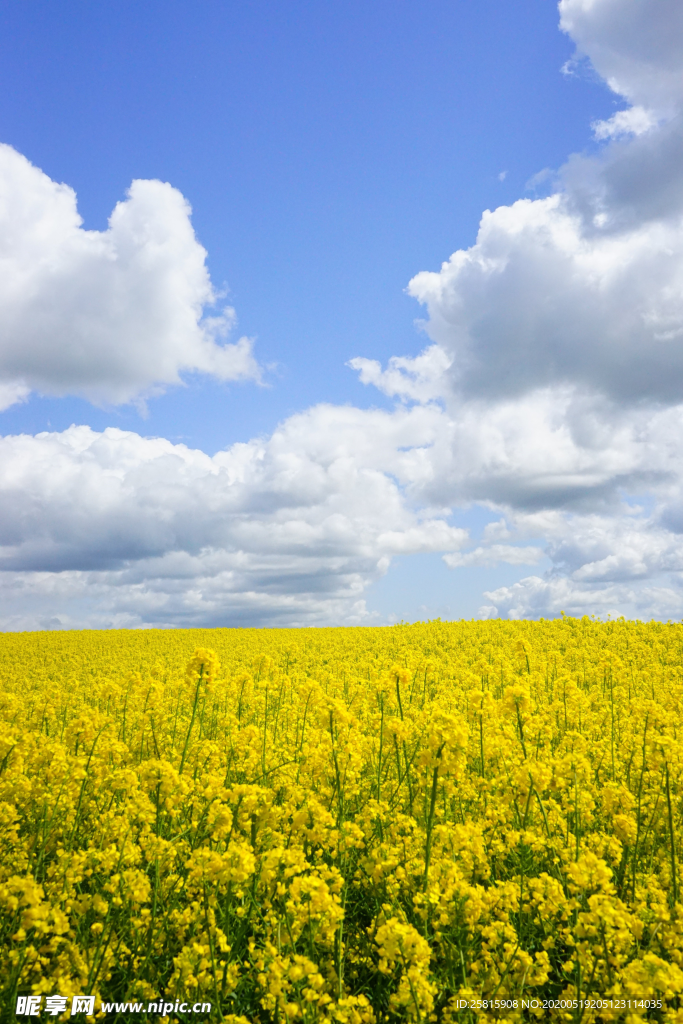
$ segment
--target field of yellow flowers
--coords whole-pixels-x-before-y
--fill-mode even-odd
[[[683,625],[565,619],[539,622],[438,622],[382,628],[136,631],[0,634],[0,980],[3,1020],[67,1019],[75,996],[95,996],[92,1017],[240,1022],[345,1022],[534,1020],[683,1020],[683,817]]]

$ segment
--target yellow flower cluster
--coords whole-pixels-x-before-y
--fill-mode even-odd
[[[4,1021],[24,997],[92,994],[97,1018],[103,1002],[212,1003],[209,1019],[239,1024],[428,1022],[549,1019],[581,1022],[654,1019],[683,1024],[683,626],[564,619],[546,622],[437,622],[372,629],[128,631],[0,635],[0,988]]]

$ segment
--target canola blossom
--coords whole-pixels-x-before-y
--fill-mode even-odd
[[[0,635],[0,983],[2,1020],[18,1020],[17,1008],[50,1020],[151,1019],[111,1010],[118,1002],[158,1007],[163,1020],[191,1020],[177,1006],[211,1006],[199,1019],[241,1024],[427,1022],[522,1020],[683,1022],[683,749],[683,625],[565,619],[539,622],[437,622],[381,628],[71,632]]]

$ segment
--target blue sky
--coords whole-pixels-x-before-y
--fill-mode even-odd
[[[647,203],[648,159],[665,175],[677,151],[681,54],[670,41],[677,6],[654,0],[645,33],[634,0],[564,0],[560,10],[549,0],[402,3],[302,2],[289,3],[5,3],[0,48],[0,141],[76,195],[83,229],[104,239],[112,211],[135,179],[168,182],[191,206],[194,233],[172,274],[192,276],[201,243],[217,302],[207,306],[199,277],[188,300],[138,311],[134,271],[112,291],[77,292],[91,265],[61,256],[57,212],[39,221],[64,269],[57,298],[52,285],[22,306],[0,297],[2,380],[22,391],[0,414],[2,436],[30,435],[33,444],[9,441],[3,455],[7,510],[0,531],[5,560],[6,626],[389,621],[398,618],[557,614],[563,597],[573,611],[667,616],[679,610],[677,494],[661,488],[673,471],[664,458],[676,436],[680,396],[664,386],[678,371],[677,184],[667,208],[626,225],[625,212]],[[199,542],[175,524],[170,538],[132,536],[121,524],[140,519],[140,488],[127,477],[112,507],[77,510],[78,496],[59,483],[83,472],[84,439],[67,433],[72,424],[100,433],[111,427],[214,455],[231,451],[225,491],[203,498],[217,517]],[[162,316],[175,323],[190,309],[215,315],[227,302],[237,317],[226,343],[253,338],[252,369],[216,369],[215,352],[179,360],[181,386],[128,365],[134,384],[122,384],[105,358],[89,384],[74,361],[85,344],[90,368],[121,340],[139,348]],[[565,289],[563,235],[573,225],[574,280],[592,247],[595,266],[629,266],[642,252],[671,253],[660,298],[634,300],[633,323],[650,325],[642,337],[625,322],[616,341],[610,333],[629,299],[628,280]],[[42,185],[13,155],[5,172],[5,256],[25,268],[40,262],[39,248],[22,250]],[[348,367],[348,360],[416,359],[431,351],[427,399],[396,388],[369,365]],[[501,210],[472,265],[491,267],[504,250],[510,279],[439,268],[454,253],[476,245],[483,210]],[[138,200],[144,222],[169,225],[168,253],[184,230],[180,208]],[[318,508],[309,482],[334,464],[350,474]],[[242,528],[288,533],[281,546],[222,532],[225,518],[235,514]],[[246,484],[235,466],[248,456],[255,466],[284,459],[270,483]],[[672,336],[647,388],[638,354],[661,335]],[[139,446],[140,467],[151,459],[161,490],[181,488],[160,467],[175,455]],[[100,472],[121,483],[133,456],[118,450],[105,463],[88,448]],[[47,492],[15,468],[43,464],[61,468]],[[615,536],[633,553],[628,567],[606,569]],[[371,439],[377,429],[388,454],[358,456],[358,436]],[[344,455],[311,454],[314,439],[328,430]],[[205,559],[175,574],[148,559]],[[84,343],[76,342],[86,307],[99,321]],[[615,224],[609,243],[592,238],[601,215]],[[334,537],[366,534],[367,546],[353,553]],[[495,424],[498,441],[470,433],[474,422]],[[423,371],[410,361],[399,371],[413,384]],[[73,538],[83,533],[82,515],[93,532],[84,551]],[[171,343],[160,329],[156,359],[163,361]],[[502,456],[496,447],[520,435],[519,448]],[[590,230],[577,221],[599,201]],[[103,480],[87,477],[94,494],[107,492]],[[10,211],[27,210],[15,233]],[[544,263],[544,238],[553,236],[551,259]],[[283,498],[282,471],[296,493]]]
[[[101,229],[134,178],[158,178],[177,187],[192,205],[194,226],[216,286],[227,289],[243,333],[256,338],[259,361],[277,366],[267,374],[268,391],[248,386],[214,387],[205,380],[150,403],[144,422],[130,406],[102,412],[70,398],[56,403],[37,397],[4,413],[3,431],[61,429],[75,421],[99,428],[113,424],[183,440],[210,452],[272,429],[282,417],[318,402],[378,403],[344,363],[360,355],[384,361],[394,354],[416,355],[425,343],[413,324],[421,309],[404,291],[415,272],[437,268],[454,250],[473,244],[481,212],[528,194],[527,183],[540,169],[560,167],[569,153],[591,145],[590,121],[612,114],[616,99],[595,76],[568,77],[559,72],[575,47],[558,29],[556,8],[547,0],[511,4],[500,2],[363,3],[334,1],[303,3],[6,3],[0,71],[0,136],[52,178],[75,189],[84,227]]]

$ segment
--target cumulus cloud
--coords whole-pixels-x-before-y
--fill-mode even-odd
[[[416,357],[391,357],[385,370],[378,361],[359,357],[351,359],[347,365],[358,371],[361,383],[371,385],[390,397],[397,397],[404,401],[427,402],[444,397],[445,377],[453,361],[440,345],[432,345]]]
[[[290,419],[267,440],[237,445],[212,457],[187,447],[110,428],[99,434],[86,427],[73,427],[62,433],[0,438],[0,608],[5,628],[29,628],[59,624],[142,625],[359,622],[367,618],[363,594],[369,582],[386,572],[392,554],[457,549],[468,539],[466,531],[449,525],[443,518],[408,507],[398,482],[377,464],[400,463],[408,446],[428,440],[435,427],[429,409],[394,414],[321,406]]]
[[[594,121],[591,126],[596,139],[601,140],[617,138],[630,135],[640,135],[652,128],[657,122],[652,112],[640,106],[636,106],[616,112],[610,119]]]
[[[9,146],[0,144],[0,405],[4,408],[35,391],[48,395],[78,395],[96,403],[127,403],[181,381],[183,372],[201,372],[225,380],[260,377],[249,339],[224,343],[235,316],[230,308],[220,308],[205,265],[206,253],[193,234],[189,204],[175,188],[159,181],[134,180],[126,198],[113,211],[106,231],[84,231],[72,188],[55,182]]]
[[[0,439],[0,615],[5,628],[39,628],[52,625],[200,625],[357,623],[371,620],[366,607],[367,586],[386,572],[394,555],[444,551],[448,567],[537,564],[544,556],[553,564],[546,576],[488,593],[484,614],[534,615],[576,610],[636,612],[682,609],[683,549],[681,542],[683,495],[678,451],[682,409],[662,409],[655,418],[625,423],[619,437],[573,438],[566,409],[541,404],[534,417],[514,419],[515,403],[458,418],[434,402],[381,411],[322,405],[287,419],[271,437],[236,445],[212,457],[184,446],[115,429],[97,433],[88,428]],[[506,512],[476,539],[450,521],[449,510],[477,502]],[[631,492],[648,488],[648,507],[624,499],[625,482]]]
[[[439,271],[424,271],[411,280],[408,291],[427,308],[423,327],[433,343],[419,359],[374,368],[362,378],[397,396],[421,375],[421,359],[442,370],[429,378],[429,399],[443,402],[445,425],[413,483],[431,501],[481,504],[506,515],[484,532],[481,545],[444,556],[450,568],[546,555],[553,565],[548,572],[490,592],[481,613],[518,616],[589,612],[664,617],[683,613],[683,479],[679,456],[683,427],[683,7],[668,0],[560,0],[561,26],[577,43],[577,59],[587,59],[628,107],[592,127],[602,146],[597,153],[574,155],[557,174],[557,191],[544,199],[527,199],[484,213],[474,246],[455,252]],[[543,538],[543,548],[523,543]]]
[[[630,102],[667,113],[680,109],[683,102],[683,9],[677,0],[648,0],[647,5],[640,0],[559,0],[560,26],[574,40],[580,53],[588,57],[596,70],[614,92],[624,97]]]
[[[456,252],[439,272],[421,272],[410,283],[409,292],[426,305],[430,317],[425,329],[452,362],[454,384],[465,396],[521,395],[542,387],[570,385],[604,394],[618,403],[648,401],[679,402],[683,397],[683,229],[680,213],[618,231],[610,230],[611,208],[596,213],[590,226],[565,192],[540,200],[523,200],[484,214],[476,243],[470,250]]]
[[[661,402],[678,403],[683,396],[683,6],[671,0],[561,0],[561,24],[612,89],[632,105],[593,127],[599,139],[613,140],[597,154],[573,156],[558,174],[559,190],[544,199],[526,199],[484,213],[475,245],[454,253],[439,271],[418,273],[409,284],[409,292],[427,308],[426,331],[449,360],[451,380],[463,396],[523,395],[543,386],[572,386],[604,395],[618,403]]]
[[[562,577],[541,578],[527,577],[510,587],[503,587],[483,595],[493,603],[482,605],[479,611],[481,618],[508,617],[512,619],[556,617],[562,613],[578,617],[589,614],[603,618],[618,617],[667,620],[680,618],[682,605],[680,588],[667,586],[653,586],[635,587],[612,585],[600,588],[574,585],[572,581]]]

